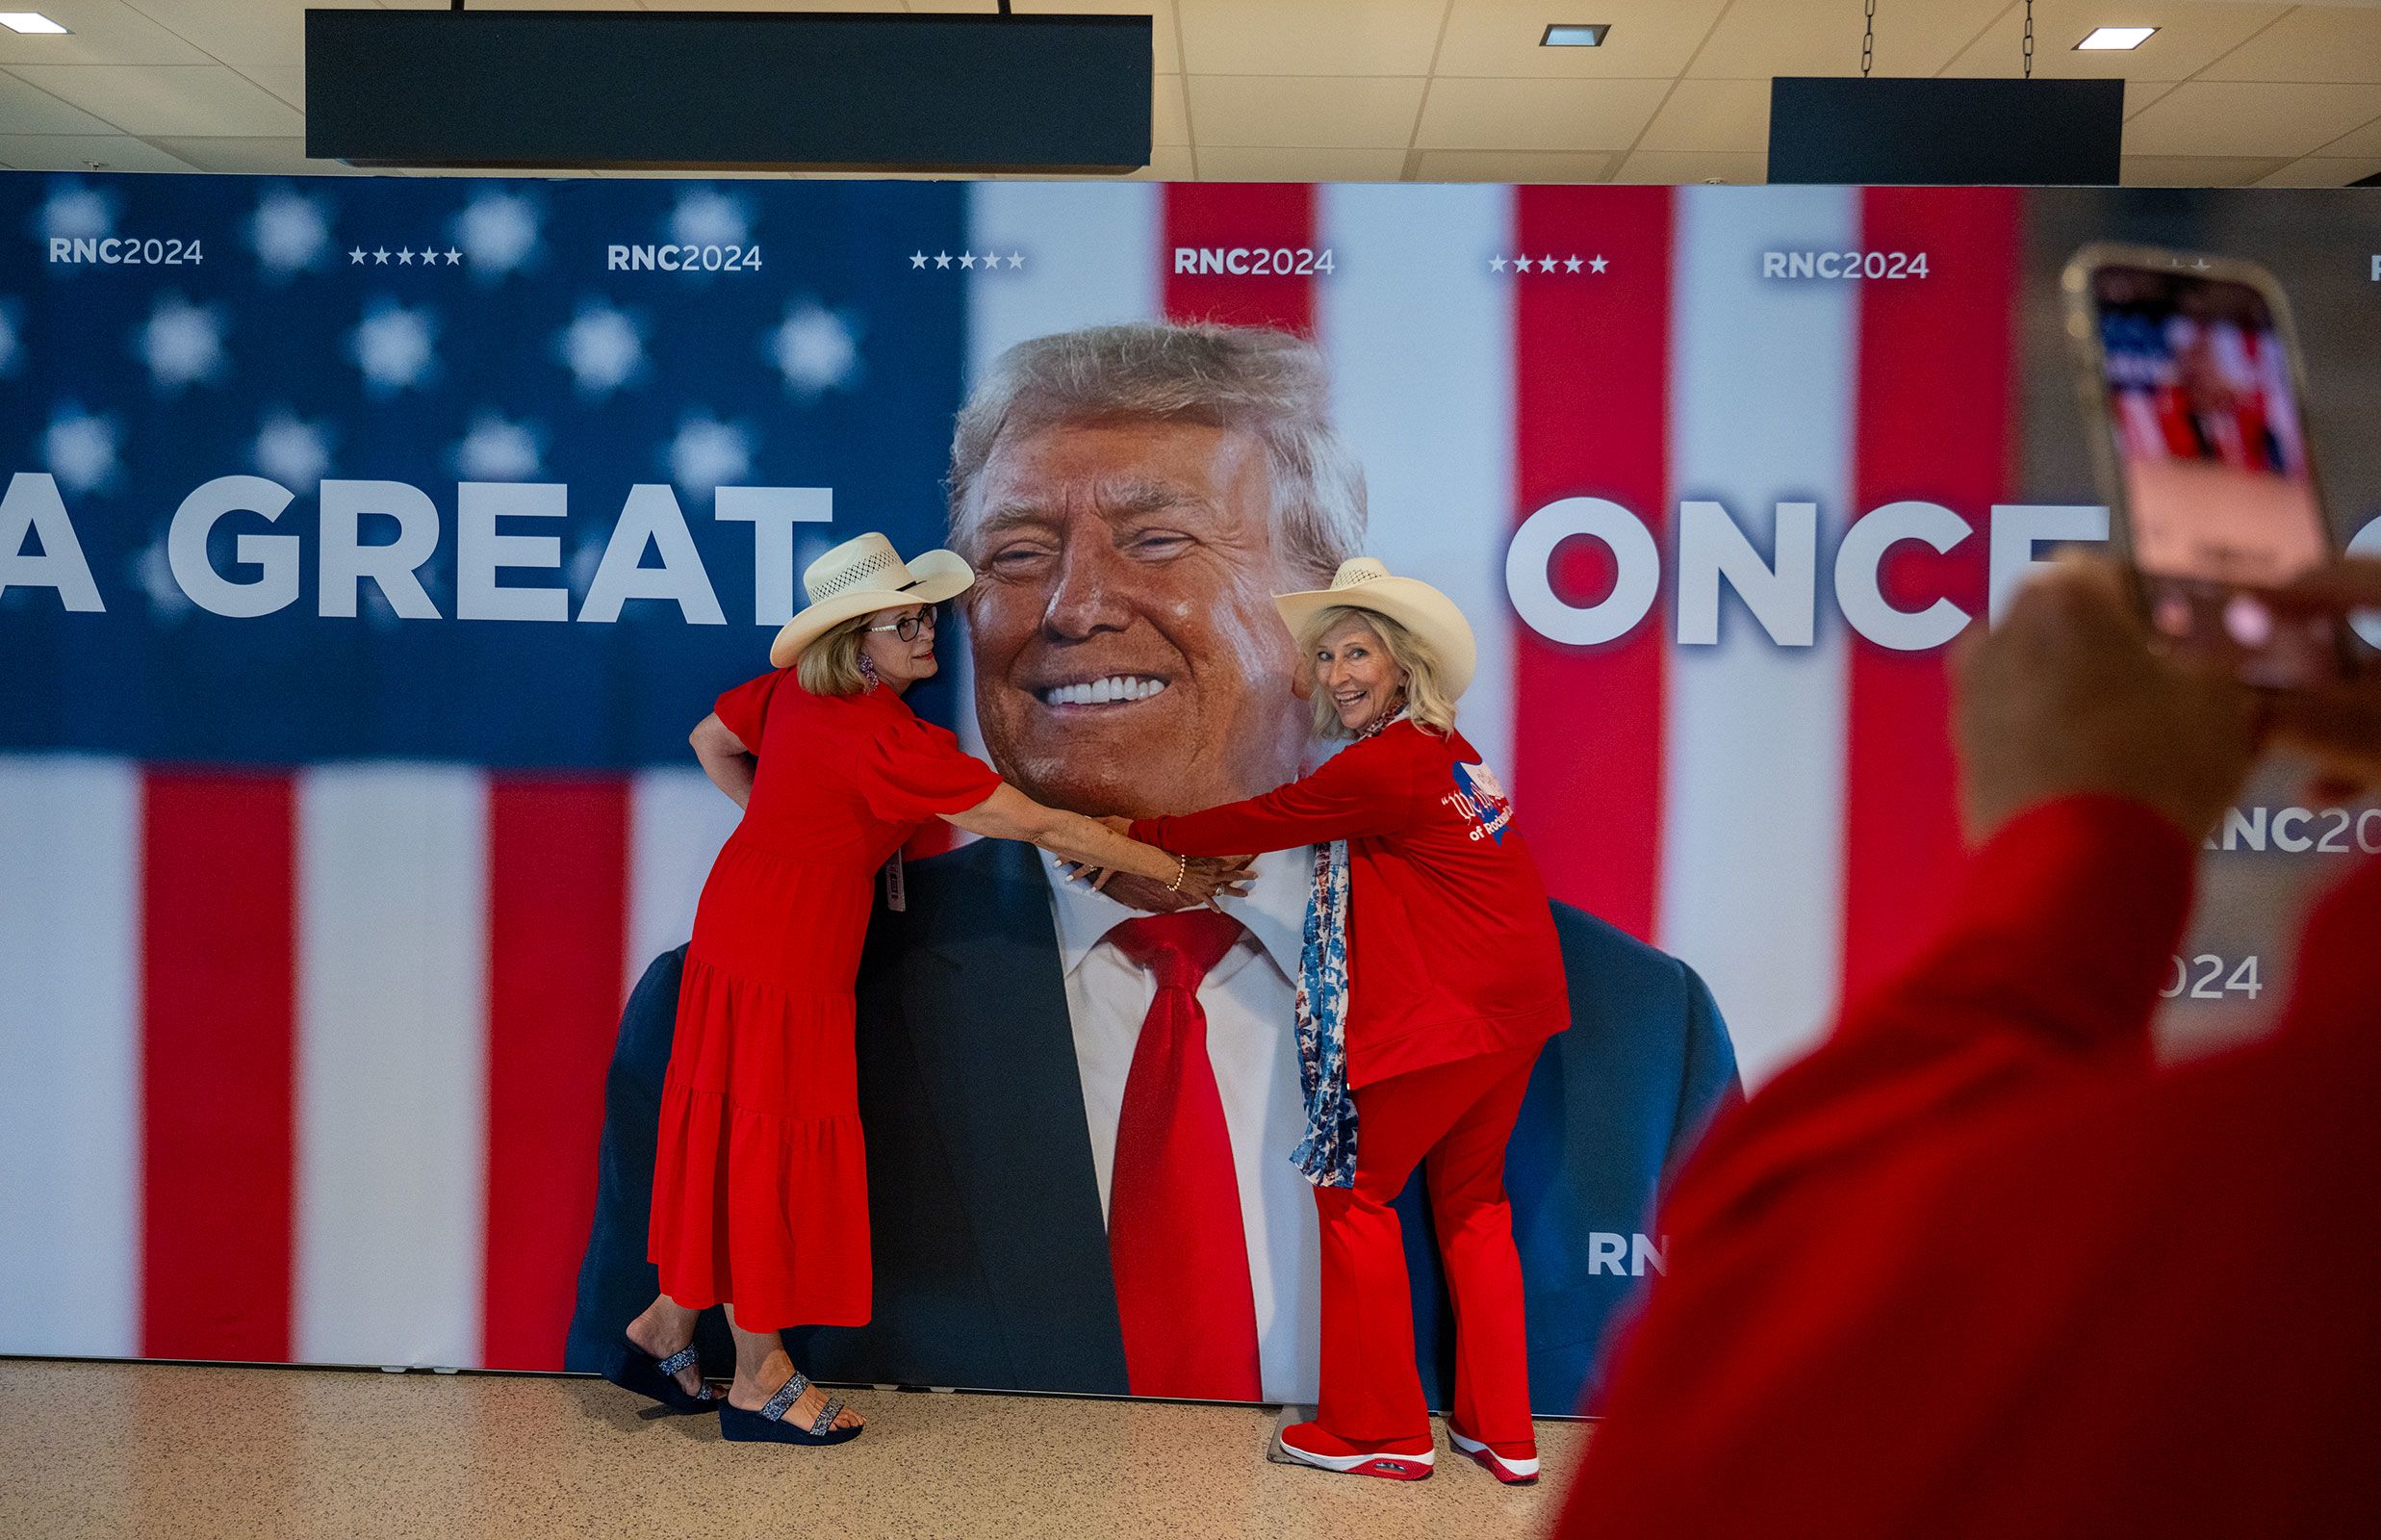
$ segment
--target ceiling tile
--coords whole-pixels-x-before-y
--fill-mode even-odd
[[[1734,185],[1758,185],[1766,182],[1766,152],[1691,152],[1640,150],[1628,156],[1611,179],[1616,183],[1692,185],[1717,182]]]
[[[2199,0],[2148,0],[2113,11],[2110,0],[2037,0],[2034,8],[2035,37],[2035,74],[2046,78],[2114,78],[2173,81],[2189,77],[2283,14],[2289,6],[2203,3]],[[2018,76],[2021,67],[2022,8],[2012,4],[1942,72],[1965,77]],[[2160,30],[2137,50],[2081,52],[2074,46],[2098,26],[2155,25]]]
[[[1304,148],[1207,146],[1199,149],[1196,157],[1200,180],[1212,181],[1309,182],[1370,182],[1401,180],[1407,152],[1402,148]]]
[[[295,106],[303,107],[303,15],[308,9],[370,9],[369,0],[127,0],[146,15],[210,56]]]
[[[1638,141],[1638,149],[1658,151],[1765,151],[1767,146],[1771,83],[1765,80],[1680,80]]]
[[[28,170],[88,170],[96,162],[105,170],[188,172],[194,167],[140,139],[125,135],[24,136],[0,134],[0,159],[13,167]]]
[[[302,133],[302,118],[297,110],[226,67],[211,64],[199,66],[63,65],[15,67],[14,74],[127,132],[149,135],[219,135],[286,137]]]
[[[1674,76],[1683,67],[1724,9],[1724,0],[1455,0],[1439,51],[1436,73],[1442,76],[1594,78]],[[1558,21],[1608,23],[1611,29],[1601,46],[1592,48],[1541,46],[1547,25]]]
[[[1378,76],[1429,74],[1447,0],[1176,0],[1181,21],[1185,72],[1192,74],[1283,74]]]
[[[1859,73],[1864,18],[1859,5],[1843,0],[1822,7],[1809,0],[1735,0],[1697,55],[1689,75],[1767,80],[1775,76],[1856,75]],[[1995,7],[1973,0],[1882,0],[1876,23],[1874,72],[1884,77],[1935,75],[1986,23]]]
[[[2366,177],[2381,174],[2381,154],[2368,157],[2344,159],[2309,157],[2289,163],[2261,180],[2258,185],[2266,187],[2300,188],[2333,188],[2347,187]]]
[[[2381,119],[2376,119],[2345,133],[2317,147],[2318,153],[2325,157],[2351,157],[2381,156]]]
[[[2381,83],[2381,9],[2346,10],[2302,5],[2211,64],[2199,77],[2210,80]]]
[[[0,72],[0,133],[38,135],[62,134],[108,134],[114,131],[109,124],[9,73]]]
[[[2169,93],[2174,89],[2176,82],[2147,82],[2129,80],[2124,84],[2123,114],[2128,121],[2152,103]]]
[[[1163,75],[1153,78],[1152,104],[1152,145],[1188,145],[1191,140],[1183,77]]]
[[[23,0],[6,9],[34,10],[73,30],[71,36],[22,35],[0,28],[0,64],[202,64],[210,62],[206,55],[120,0]]]
[[[1586,183],[1602,181],[1619,156],[1602,152],[1567,152],[1431,150],[1421,153],[1414,180],[1432,182],[1544,183]]]
[[[1666,79],[1595,81],[1434,79],[1417,142],[1423,148],[1474,149],[1625,149],[1635,140],[1674,83]]]
[[[2321,148],[2372,118],[2381,108],[2373,91],[2358,86],[2335,84],[2284,85],[2188,81],[2134,117],[2125,127],[2123,149],[2128,154],[2151,156],[2193,155],[2295,157]]]
[[[205,171],[287,175],[353,175],[362,173],[337,160],[307,158],[302,138],[257,137],[152,137],[150,142]]]
[[[1237,146],[1303,145],[1329,147],[1406,147],[1411,141],[1426,82],[1422,78],[1284,77],[1193,75],[1186,77],[1195,144]]]
[[[2127,187],[2208,188],[2250,185],[2276,170],[2284,163],[2273,158],[2127,156],[2121,159],[2120,184]]]
[[[1153,146],[1149,165],[1140,170],[1129,174],[1129,179],[1143,180],[1188,181],[1195,179],[1197,173],[1194,153],[1189,146]]]

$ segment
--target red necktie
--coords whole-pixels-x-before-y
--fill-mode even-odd
[[[1255,1401],[1262,1396],[1254,1303],[1236,1170],[1219,1091],[1207,1047],[1207,1016],[1195,994],[1200,983],[1243,932],[1240,923],[1210,909],[1133,918],[1113,928],[1105,937],[1156,976],[1157,989],[1136,1045],[1119,1113],[1110,1192],[1109,1239],[1131,1390],[1137,1396]]]

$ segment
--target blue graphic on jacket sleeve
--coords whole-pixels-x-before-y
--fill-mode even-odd
[[[1499,844],[1513,817],[1512,805],[1498,779],[1484,762],[1456,762],[1451,769],[1456,788],[1442,799],[1464,815],[1472,824],[1468,836],[1475,841],[1484,837]]]

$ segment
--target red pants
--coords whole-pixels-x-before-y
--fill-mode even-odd
[[[1428,1414],[1417,1369],[1409,1287],[1400,1221],[1392,1204],[1418,1164],[1425,1165],[1428,1194],[1457,1326],[1453,1421],[1468,1436],[1498,1444],[1531,1440],[1523,1283],[1503,1182],[1506,1147],[1540,1043],[1394,1076],[1356,1091],[1358,1161],[1352,1188],[1316,1188],[1320,1232],[1320,1425],[1337,1438],[1366,1444],[1428,1433]]]

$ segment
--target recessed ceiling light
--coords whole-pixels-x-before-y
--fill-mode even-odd
[[[2137,49],[2160,29],[2153,27],[2102,27],[2096,29],[2075,46],[2077,50],[2102,51],[2107,50],[2121,51]]]
[[[1557,47],[1597,47],[1601,45],[1609,30],[1609,24],[1549,24],[1541,38],[1541,46]]]
[[[47,17],[36,13],[12,13],[0,12],[0,25],[20,34],[46,35],[70,35],[69,29]]]

